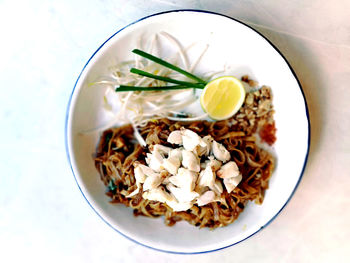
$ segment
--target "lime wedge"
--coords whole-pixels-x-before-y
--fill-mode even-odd
[[[209,82],[205,87],[201,95],[200,100],[201,105],[203,109],[212,119],[217,120],[221,120],[229,118],[235,114],[239,110],[243,103],[245,99],[245,90],[240,80],[234,77],[230,76],[224,76],[215,79]]]

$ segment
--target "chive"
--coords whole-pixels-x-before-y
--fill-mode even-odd
[[[174,65],[159,58],[152,55],[148,53],[138,49],[134,49],[132,52],[143,57],[159,64],[163,66],[178,72],[186,76],[187,77],[196,81],[203,84],[206,84],[207,82],[196,76]]]
[[[131,68],[130,72],[133,73],[143,76],[159,80],[166,82],[177,84],[194,88],[200,88],[200,89],[204,88],[205,83],[194,83],[183,81],[177,80],[162,76],[152,74],[135,68]]]
[[[136,91],[153,91],[170,90],[187,89],[192,87],[185,86],[181,85],[165,86],[157,86],[147,87],[135,86],[121,85],[114,90],[117,92]]]

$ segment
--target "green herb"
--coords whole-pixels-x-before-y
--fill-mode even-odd
[[[115,89],[116,92],[137,91],[173,90],[180,89],[186,89],[190,88],[203,89],[207,83],[207,82],[196,76],[172,64],[152,55],[148,53],[138,49],[134,49],[132,52],[143,57],[170,69],[178,72],[191,79],[197,82],[191,82],[180,80],[173,79],[168,77],[157,75],[135,68],[131,68],[129,72],[142,76],[178,85],[169,85],[149,87],[132,86],[126,85],[121,85]]]
[[[196,88],[203,89],[205,85],[204,83],[194,83],[185,81],[177,80],[162,76],[156,75],[134,68],[133,68],[129,71],[132,73],[134,73],[143,76],[159,80],[166,82],[171,83],[177,84],[185,86],[192,88]]]
[[[108,189],[109,187],[110,191],[115,191],[117,187],[116,186],[114,183],[115,182],[111,179],[108,184]]]
[[[207,82],[194,75],[172,64],[163,60],[148,53],[138,49],[134,49],[132,52],[143,57],[152,61],[156,63],[166,67],[170,69],[178,72],[184,75],[189,78],[194,80],[205,85],[206,83]]]
[[[153,91],[168,90],[187,89],[190,87],[181,85],[163,86],[157,86],[145,87],[135,86],[121,85],[115,89],[116,92],[135,91]]]

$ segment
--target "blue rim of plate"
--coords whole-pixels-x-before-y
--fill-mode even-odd
[[[146,16],[131,23],[123,27],[112,35],[105,41],[102,44],[92,55],[85,64],[75,83],[68,102],[65,121],[65,145],[67,157],[75,180],[80,191],[89,205],[93,210],[107,225],[126,238],[142,246],[153,249],[157,251],[175,254],[185,254],[187,255],[200,254],[218,251],[238,244],[251,237],[265,228],[276,218],[289,202],[293,196],[303,176],[306,166],[309,154],[310,146],[310,133],[311,135],[310,121],[308,108],[304,93],[299,80],[296,74],[288,61],[276,46],[262,34],[250,26],[232,17],[211,11],[195,9],[177,9],[175,10],[165,11]],[[83,72],[91,60],[100,49],[112,38],[126,28],[141,21],[154,16],[170,13],[174,13],[175,12],[193,12],[204,13],[221,16],[230,19],[247,27],[259,35],[273,47],[285,61],[297,82],[303,97],[304,101],[308,126],[308,144],[303,167],[298,180],[291,194],[284,205],[280,209],[266,224],[262,226],[255,232],[241,240],[229,245],[211,250],[190,252],[184,252],[164,250],[146,245],[135,240],[126,235],[114,227],[101,216],[87,199],[82,190],[78,182],[72,166],[71,159],[69,151],[67,133],[69,114],[72,98],[76,88],[76,86]]]

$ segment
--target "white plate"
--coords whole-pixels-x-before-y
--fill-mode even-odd
[[[295,74],[283,56],[266,38],[242,23],[226,16],[208,12],[189,10],[178,10],[153,15],[142,19],[120,30],[102,44],[85,65],[75,85],[68,106],[66,122],[66,144],[68,158],[75,178],[79,188],[89,204],[100,217],[117,232],[138,243],[156,249],[176,253],[202,253],[228,247],[246,239],[268,225],[278,214],[291,198],[302,176],[308,155],[310,131],[307,106],[302,90]],[[111,205],[105,195],[105,189],[94,166],[92,155],[98,142],[100,134],[79,135],[79,132],[103,124],[108,118],[102,107],[103,90],[86,86],[99,76],[108,74],[108,68],[117,62],[132,58],[131,50],[136,47],[136,41],[142,35],[152,35],[161,31],[165,31],[175,36],[185,46],[197,41],[210,40],[210,48],[201,62],[197,73],[221,69],[225,63],[232,67],[234,75],[248,74],[261,83],[271,87],[274,95],[275,116],[277,131],[277,141],[274,147],[278,160],[276,169],[270,181],[270,187],[267,191],[264,202],[261,206],[250,203],[236,221],[229,226],[211,231],[207,229],[200,229],[181,221],[172,227],[164,226],[163,218],[155,219],[133,216],[132,209],[119,205]]]

